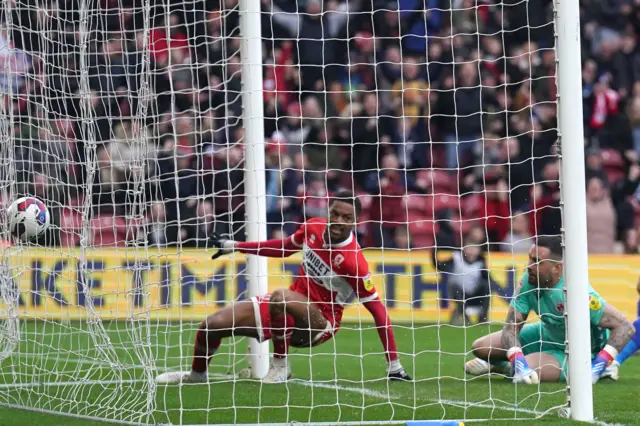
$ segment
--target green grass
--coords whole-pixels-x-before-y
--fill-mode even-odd
[[[417,419],[492,419],[487,424],[505,424],[504,419],[528,419],[541,417],[528,424],[570,425],[575,423],[558,419],[556,411],[567,400],[564,384],[546,384],[531,387],[514,385],[501,377],[483,378],[465,377],[462,368],[470,344],[477,337],[490,331],[488,325],[464,329],[445,326],[422,325],[411,328],[396,326],[396,334],[403,363],[417,381],[413,383],[389,383],[384,378],[385,364],[377,334],[374,329],[345,325],[335,339],[312,350],[295,350],[291,357],[296,380],[285,385],[263,385],[251,380],[233,381],[226,374],[228,365],[244,366],[245,342],[223,348],[213,361],[211,382],[207,385],[159,386],[154,399],[146,399],[150,393],[148,377],[166,369],[189,368],[194,324],[154,323],[147,329],[143,323],[111,322],[104,325],[109,341],[96,338],[103,334],[87,323],[22,322],[20,342],[15,354],[0,363],[0,403],[33,407],[47,411],[60,411],[89,417],[176,424],[286,422],[322,421],[327,423]],[[640,424],[640,359],[634,358],[624,365],[620,382],[602,382],[595,387],[596,415],[603,423]],[[0,406],[0,425],[85,425],[100,424],[95,421],[32,412]],[[154,411],[150,418],[135,417],[148,407]],[[155,364],[157,371],[146,370],[141,366]]]

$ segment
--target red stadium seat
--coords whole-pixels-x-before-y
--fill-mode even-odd
[[[410,194],[405,197],[405,204],[406,208],[410,215],[415,214],[426,216],[432,216],[433,210],[433,195]]]
[[[127,237],[127,224],[124,218],[120,217],[116,217],[109,215],[101,215],[91,219],[89,226],[93,233],[92,236],[92,244],[98,247],[121,247],[125,245]]]
[[[416,178],[418,181],[422,180],[426,182],[427,189],[435,194],[457,194],[457,188],[456,181],[448,171],[434,169],[436,170],[421,170],[416,173]]]
[[[484,195],[479,193],[474,193],[464,197],[463,200],[462,209],[463,217],[471,217],[473,216],[482,210],[485,199]]]
[[[434,222],[431,218],[427,218],[419,216],[409,216],[409,228],[411,244],[414,249],[422,249],[433,248],[435,240],[434,229]]]
[[[462,201],[460,197],[455,195],[435,195],[433,199],[433,208],[434,212],[438,212],[444,210],[452,210],[458,215],[462,206]]]

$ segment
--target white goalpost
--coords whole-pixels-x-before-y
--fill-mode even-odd
[[[3,213],[14,198],[26,195],[42,198],[52,214],[52,228],[38,241],[13,245],[2,213],[0,217],[0,412],[19,417],[24,410],[118,424],[147,425],[273,424],[362,425],[397,424],[444,426],[489,419],[531,420],[559,414],[583,421],[594,421],[587,283],[613,285],[602,277],[625,273],[624,265],[589,265],[587,250],[579,0],[549,2],[472,0],[281,0],[108,0],[4,1],[0,35],[0,207]],[[373,282],[393,322],[400,360],[414,380],[410,384],[388,381],[385,355],[371,314],[359,303],[347,305],[339,332],[329,341],[309,349],[290,349],[293,378],[277,386],[261,382],[269,370],[271,343],[243,337],[225,339],[209,365],[207,384],[160,385],[155,376],[191,368],[195,335],[203,319],[225,307],[290,286],[303,257],[268,258],[235,254],[214,260],[213,233],[232,240],[257,241],[286,238],[308,219],[327,216],[329,196],[340,190],[351,191],[363,205],[354,234],[364,251]],[[473,377],[463,372],[475,339],[499,330],[528,262],[526,253],[537,235],[562,235],[565,253],[566,305],[557,309],[566,322],[567,385],[521,385],[497,374]],[[635,307],[622,289],[606,299],[631,316]],[[471,280],[488,290],[468,297]],[[470,254],[474,260],[458,268],[453,262]]]
[[[589,320],[589,308],[583,301],[588,300],[588,286],[589,280],[587,248],[586,203],[585,197],[584,136],[582,109],[574,107],[581,102],[581,81],[575,77],[581,72],[580,21],[579,1],[557,1],[556,23],[558,58],[558,106],[559,132],[562,154],[562,196],[563,222],[565,241],[567,304],[567,339],[569,343],[569,376],[570,416],[574,419],[584,421],[594,421],[591,379],[591,335],[584,332],[584,326]]]
[[[256,1],[244,0],[240,2],[240,10],[244,11],[241,16],[240,30],[243,37],[241,41],[242,75],[244,84],[243,91],[246,169],[245,173],[247,212],[247,237],[249,241],[262,241],[267,239],[266,197],[264,176],[265,168],[264,118],[262,85],[262,50],[260,4]],[[248,293],[250,297],[260,296],[268,292],[268,280],[267,259],[251,255],[247,261],[247,273],[249,278]],[[252,376],[260,379],[266,375],[269,365],[269,342],[258,343],[254,338],[249,343],[250,365]]]

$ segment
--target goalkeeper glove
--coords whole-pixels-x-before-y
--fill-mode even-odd
[[[596,357],[592,362],[592,367],[591,371],[592,377],[592,384],[597,383],[600,378],[607,368],[614,360],[618,354],[618,352],[615,348],[610,345],[606,345],[603,350],[600,351]]]
[[[513,383],[528,384],[538,384],[538,374],[529,367],[521,348],[517,347],[513,347],[507,351],[508,358],[512,365],[514,373],[513,378]]]
[[[219,234],[215,233],[211,236],[211,241],[213,246],[219,249],[212,257],[214,260],[222,256],[227,254],[232,253],[235,245],[235,242],[231,240],[221,238]]]

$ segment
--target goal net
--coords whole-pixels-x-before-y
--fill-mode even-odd
[[[475,338],[499,329],[515,287],[526,268],[526,254],[535,234],[557,235],[561,231],[556,112],[556,53],[551,2],[403,0],[261,1],[261,58],[251,49],[244,7],[257,0],[236,1],[104,0],[43,1],[5,0],[0,29],[0,179],[2,211],[19,195],[39,196],[51,210],[53,226],[38,242],[11,246],[5,223],[0,282],[0,405],[127,424],[205,424],[317,422],[328,424],[387,424],[423,419],[475,420],[497,418],[538,418],[566,405],[566,385],[516,386],[501,376],[470,377],[463,372]],[[337,337],[313,349],[293,349],[290,358],[294,378],[283,385],[264,385],[247,373],[250,338],[226,339],[211,363],[208,384],[156,385],[156,374],[190,368],[197,325],[207,316],[247,295],[252,282],[268,282],[268,291],[290,285],[302,258],[269,259],[266,270],[247,268],[248,260],[239,254],[212,261],[214,232],[241,242],[251,227],[266,222],[267,238],[284,238],[309,218],[327,216],[328,196],[341,188],[355,192],[364,206],[355,231],[392,321],[402,363],[415,380],[410,383],[389,383],[384,354],[370,315],[358,304],[347,308]],[[458,290],[486,275],[490,271],[490,293],[467,293],[463,302]],[[459,250],[485,258],[487,263],[455,264]]]

